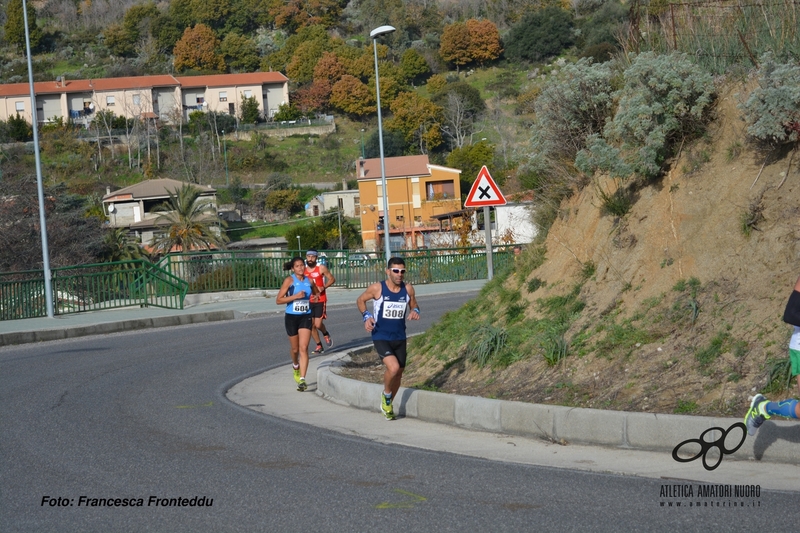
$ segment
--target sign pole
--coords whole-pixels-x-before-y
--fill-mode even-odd
[[[493,263],[491,230],[490,209],[491,206],[501,206],[506,204],[505,198],[496,183],[491,176],[485,164],[481,169],[467,196],[464,206],[472,208],[483,207],[485,231],[486,251],[488,281],[493,279]]]
[[[488,278],[487,278],[490,282],[493,278],[493,266],[492,243],[491,231],[490,210],[490,206],[484,206],[483,208],[485,229],[486,251],[487,262]]]

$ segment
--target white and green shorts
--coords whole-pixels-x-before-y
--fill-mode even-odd
[[[800,327],[795,326],[794,331],[790,339],[789,346],[789,356],[791,364],[791,371],[792,375],[800,375]]]

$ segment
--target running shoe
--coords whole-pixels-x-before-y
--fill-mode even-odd
[[[307,390],[307,385],[305,380],[306,379],[301,377],[298,382],[297,391],[298,391],[302,392]]]
[[[385,394],[381,393],[381,402],[380,407],[382,412],[387,420],[395,420],[395,415],[393,411],[392,403],[387,403]]]
[[[757,393],[753,398],[749,409],[744,420],[749,435],[753,436],[766,419],[771,417],[766,413],[765,406],[768,401],[763,395]]]
[[[301,376],[299,366],[297,369],[293,368],[293,370],[294,378],[295,382],[299,384],[300,380],[301,380]]]
[[[316,354],[320,354],[324,353],[324,349],[322,345],[321,344],[317,344],[316,349],[311,353]]]
[[[332,347],[332,339],[329,333],[324,335],[324,339],[326,343],[328,348]]]

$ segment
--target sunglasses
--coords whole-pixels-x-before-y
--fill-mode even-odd
[[[391,271],[396,274],[404,274],[406,273],[406,269],[392,268]]]

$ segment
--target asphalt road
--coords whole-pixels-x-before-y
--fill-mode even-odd
[[[797,531],[798,512],[797,494],[762,491],[756,504],[745,507],[665,508],[659,505],[665,481],[511,464],[371,442],[259,414],[227,401],[224,391],[246,377],[289,362],[282,316],[168,328],[0,348],[0,531],[70,532],[149,531],[163,532],[348,531],[494,531]],[[332,310],[327,324],[338,347],[368,343],[358,312],[351,306]],[[425,330],[443,312],[466,301],[468,294],[420,298],[424,321],[410,323],[410,332]],[[204,498],[208,506],[162,505],[195,498]],[[142,506],[94,506],[102,498],[137,504]]]

